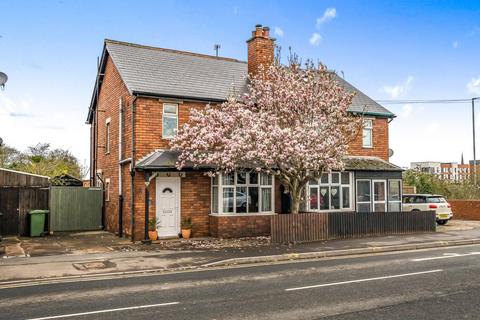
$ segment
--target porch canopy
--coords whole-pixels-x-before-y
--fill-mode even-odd
[[[162,150],[156,150],[138,161],[136,165],[136,169],[142,171],[168,171],[177,170],[175,165],[180,152],[176,151]],[[389,162],[377,157],[367,156],[348,156],[344,158],[345,166],[345,171],[378,171],[401,172],[403,169]],[[207,170],[212,168],[206,165],[194,167],[193,163],[187,162],[182,171],[201,170]]]

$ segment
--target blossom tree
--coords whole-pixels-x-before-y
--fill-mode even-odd
[[[361,124],[361,118],[350,114],[346,111],[351,104],[354,93],[347,92],[335,79],[335,75],[323,65],[307,62],[303,68],[295,60],[291,60],[288,65],[274,64],[250,78],[247,92],[240,98],[231,97],[223,104],[192,111],[190,121],[182,127],[172,141],[172,149],[181,152],[176,166],[179,170],[188,162],[213,168],[211,174],[241,170],[254,170],[275,175],[291,196],[291,213],[298,213],[306,185],[310,179],[318,179],[324,171],[342,170],[344,166],[342,159],[347,154],[348,143],[356,135]]]

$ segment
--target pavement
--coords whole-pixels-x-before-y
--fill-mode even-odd
[[[116,320],[127,319],[273,319],[384,320],[424,319],[429,320],[478,319],[478,307],[480,300],[480,245],[456,247],[403,252],[395,254],[351,256],[340,259],[306,260],[277,264],[257,265],[216,269],[206,269],[182,272],[102,279],[79,279],[68,282],[38,284],[33,282],[23,286],[0,287],[0,319],[19,320],[82,319]]]
[[[6,246],[6,253],[0,261],[0,286],[11,282],[20,283],[34,280],[47,280],[55,278],[76,278],[80,277],[164,272],[257,263],[275,263],[284,261],[387,252],[405,250],[412,250],[480,243],[480,221],[471,221],[453,220],[448,225],[439,227],[436,233],[336,240],[290,245],[269,244],[269,239],[264,237],[226,240],[209,238],[182,240],[158,241],[151,245],[133,244],[127,239],[121,239],[105,232],[96,232],[57,234],[43,238],[8,238],[3,242]]]

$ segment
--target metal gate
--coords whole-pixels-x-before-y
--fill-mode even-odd
[[[102,229],[102,219],[103,191],[98,188],[70,187],[63,186],[59,187],[50,187],[50,231],[75,231],[98,230]]]
[[[28,229],[26,225],[27,214],[30,210],[39,209],[48,209],[48,188],[28,187],[0,187],[0,211],[3,215],[0,219],[0,235],[25,235]]]

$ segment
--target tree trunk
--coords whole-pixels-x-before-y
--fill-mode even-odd
[[[297,187],[296,189],[292,190],[290,190],[291,200],[291,213],[294,214],[298,214],[300,209],[301,199],[301,187]]]

